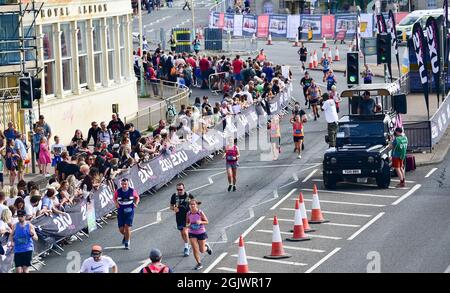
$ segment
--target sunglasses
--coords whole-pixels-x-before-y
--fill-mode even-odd
[[[177,189],[177,191],[183,191],[185,189]]]

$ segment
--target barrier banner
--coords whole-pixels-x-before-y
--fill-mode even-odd
[[[322,37],[334,39],[335,27],[335,22],[334,15],[325,15],[323,16],[322,17]]]
[[[234,28],[234,15],[232,14],[225,14],[224,18],[224,22],[223,29],[227,32],[232,32]]]
[[[96,219],[96,216],[94,204],[95,199],[91,199],[91,201],[88,205],[87,203],[87,222],[88,228],[89,234],[97,229]]]
[[[448,95],[437,111],[430,120],[431,126],[431,140],[433,146],[437,144],[445,133],[450,123],[450,99]]]
[[[272,37],[284,37],[284,39],[287,35],[287,16],[285,15],[270,15],[269,22],[269,31],[272,35]]]
[[[306,33],[307,36],[310,27],[311,29],[312,27],[313,34],[313,38],[317,39],[321,38],[322,26],[322,16],[320,15],[301,15],[301,25],[303,29],[302,33]]]
[[[269,16],[267,15],[260,15],[262,16],[258,16],[257,27],[257,37],[268,37],[269,31]]]
[[[236,36],[243,36],[243,15],[235,15],[234,18],[234,22],[233,35]]]
[[[373,14],[369,14],[365,13],[367,14],[361,14],[361,37],[364,38],[369,38],[373,37],[374,28],[373,23]]]
[[[341,14],[335,16],[335,25],[336,31],[346,30],[346,32],[347,36],[351,37],[351,39],[356,32],[356,25],[357,23],[356,14]]]
[[[253,36],[253,34],[256,34],[257,30],[257,17],[254,15],[250,15],[248,14],[243,16],[243,28],[242,28],[244,37],[245,36]]]
[[[95,191],[91,197],[93,198],[96,218],[97,219],[115,210],[115,205],[113,200],[114,192],[109,185],[101,185],[97,191]]]
[[[223,28],[224,22],[224,14],[222,13],[214,12],[210,14],[210,22],[209,27],[212,28]]]
[[[288,15],[287,18],[287,28],[288,26],[287,33],[287,38],[290,38],[295,39],[298,33],[298,28],[300,25],[300,15]],[[302,34],[304,33],[302,29]],[[299,38],[300,41],[300,36],[298,36]]]

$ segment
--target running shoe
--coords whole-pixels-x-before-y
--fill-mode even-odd
[[[298,159],[301,159],[301,155],[298,155]]]
[[[207,253],[210,255],[211,255],[213,251],[212,250],[209,244],[210,243],[205,243],[205,245],[207,249]]]
[[[203,268],[202,264],[200,263],[198,263],[194,268],[194,270],[199,270]]]
[[[233,192],[237,191],[236,190],[236,186],[234,184],[233,186]]]
[[[188,257],[190,254],[190,249],[185,247],[184,250],[184,257]]]
[[[125,237],[123,237],[122,244],[123,245],[125,245],[126,241]]]
[[[230,192],[233,186],[231,185],[229,185],[228,190],[228,192]]]
[[[126,250],[130,250],[131,249],[130,242],[129,240],[127,243],[126,241],[124,245]]]

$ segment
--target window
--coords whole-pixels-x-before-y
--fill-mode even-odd
[[[87,88],[88,65],[87,56],[87,42],[86,25],[86,21],[81,21],[77,22],[77,27],[78,31],[77,31],[78,53],[79,75],[79,79],[80,87],[85,88]]]
[[[115,50],[114,33],[115,29],[114,28],[114,23],[113,18],[108,18],[107,21],[107,42],[108,62],[108,74],[109,80],[114,80],[115,64]]]
[[[93,20],[93,35],[94,59],[95,79],[95,83],[97,84],[101,84],[102,80],[102,68],[103,70],[102,61],[102,49],[101,24],[99,19],[95,20]]]
[[[42,27],[43,37],[43,41],[44,63],[44,72],[45,74],[44,81],[45,95],[54,95],[55,91],[55,83],[56,74],[55,70],[54,47],[53,29],[52,25],[45,25]]]
[[[121,63],[120,68],[120,76],[123,77],[125,76],[127,72],[128,72],[126,67],[125,44],[126,31],[127,23],[126,16],[121,16],[120,18],[119,39],[120,59]]]
[[[62,69],[63,91],[70,91],[72,88],[72,76],[73,78],[72,69],[72,51],[71,44],[72,46],[71,37],[71,28],[69,23],[60,23],[61,37],[61,55]]]
[[[0,66],[5,65],[20,64],[20,42],[14,40],[19,40],[19,31],[17,28],[17,23],[19,23],[19,19],[18,14],[13,14],[7,15],[0,15]]]
[[[427,8],[430,9],[434,9],[438,8],[437,5],[437,0],[428,0],[427,3]]]

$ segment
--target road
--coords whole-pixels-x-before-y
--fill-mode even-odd
[[[201,208],[209,218],[208,233],[214,252],[211,256],[205,255],[202,261],[204,267],[203,272],[227,272],[235,270],[237,249],[235,242],[241,234],[245,234],[246,248],[250,271],[257,272],[366,272],[368,267],[385,272],[444,272],[450,264],[448,250],[450,238],[448,230],[450,217],[446,211],[448,204],[448,188],[446,171],[450,163],[449,159],[437,166],[420,168],[407,176],[407,188],[380,190],[372,184],[341,184],[336,192],[326,192],[321,181],[321,163],[323,153],[327,147],[324,141],[326,125],[323,116],[317,121],[313,121],[308,110],[310,120],[305,127],[305,150],[300,160],[294,155],[290,127],[287,117],[282,120],[282,151],[278,160],[273,162],[267,150],[248,150],[248,145],[255,145],[257,138],[256,132],[240,142],[241,158],[236,192],[227,192],[227,183],[224,163],[219,157],[196,170],[187,170],[188,176],[176,180],[153,195],[144,198],[136,211],[130,251],[123,250],[116,220],[112,219],[102,229],[92,232],[90,237],[66,246],[62,257],[52,254],[44,259],[46,265],[39,268],[41,272],[74,272],[85,258],[89,257],[92,244],[101,244],[107,254],[117,262],[120,272],[136,272],[148,262],[148,254],[151,248],[156,247],[162,250],[165,262],[177,272],[194,272],[195,261],[192,256],[186,258],[182,256],[183,246],[176,228],[174,215],[168,208],[170,197],[175,191],[175,184],[181,181],[185,183],[186,189],[202,201]],[[280,261],[268,262],[261,257],[269,254],[272,236],[272,217],[278,215],[283,238],[289,237],[293,225],[294,201],[300,191],[305,195],[307,209],[311,208],[311,191],[315,183],[318,187],[322,210],[329,223],[314,226],[318,231],[311,233],[312,240],[305,242],[284,243],[286,251],[293,257]],[[303,95],[298,84],[301,76],[296,49],[285,43],[276,43],[272,46],[264,46],[267,55],[274,63],[291,65],[294,75],[294,97],[302,103]],[[209,94],[212,102],[220,100],[221,96],[215,96],[207,91],[195,89],[191,98]],[[345,77],[337,73],[339,91],[345,88]],[[312,76],[321,83],[322,72],[311,72]],[[344,102],[341,107],[344,115],[348,104]],[[428,177],[424,177],[434,168],[438,169]]]

